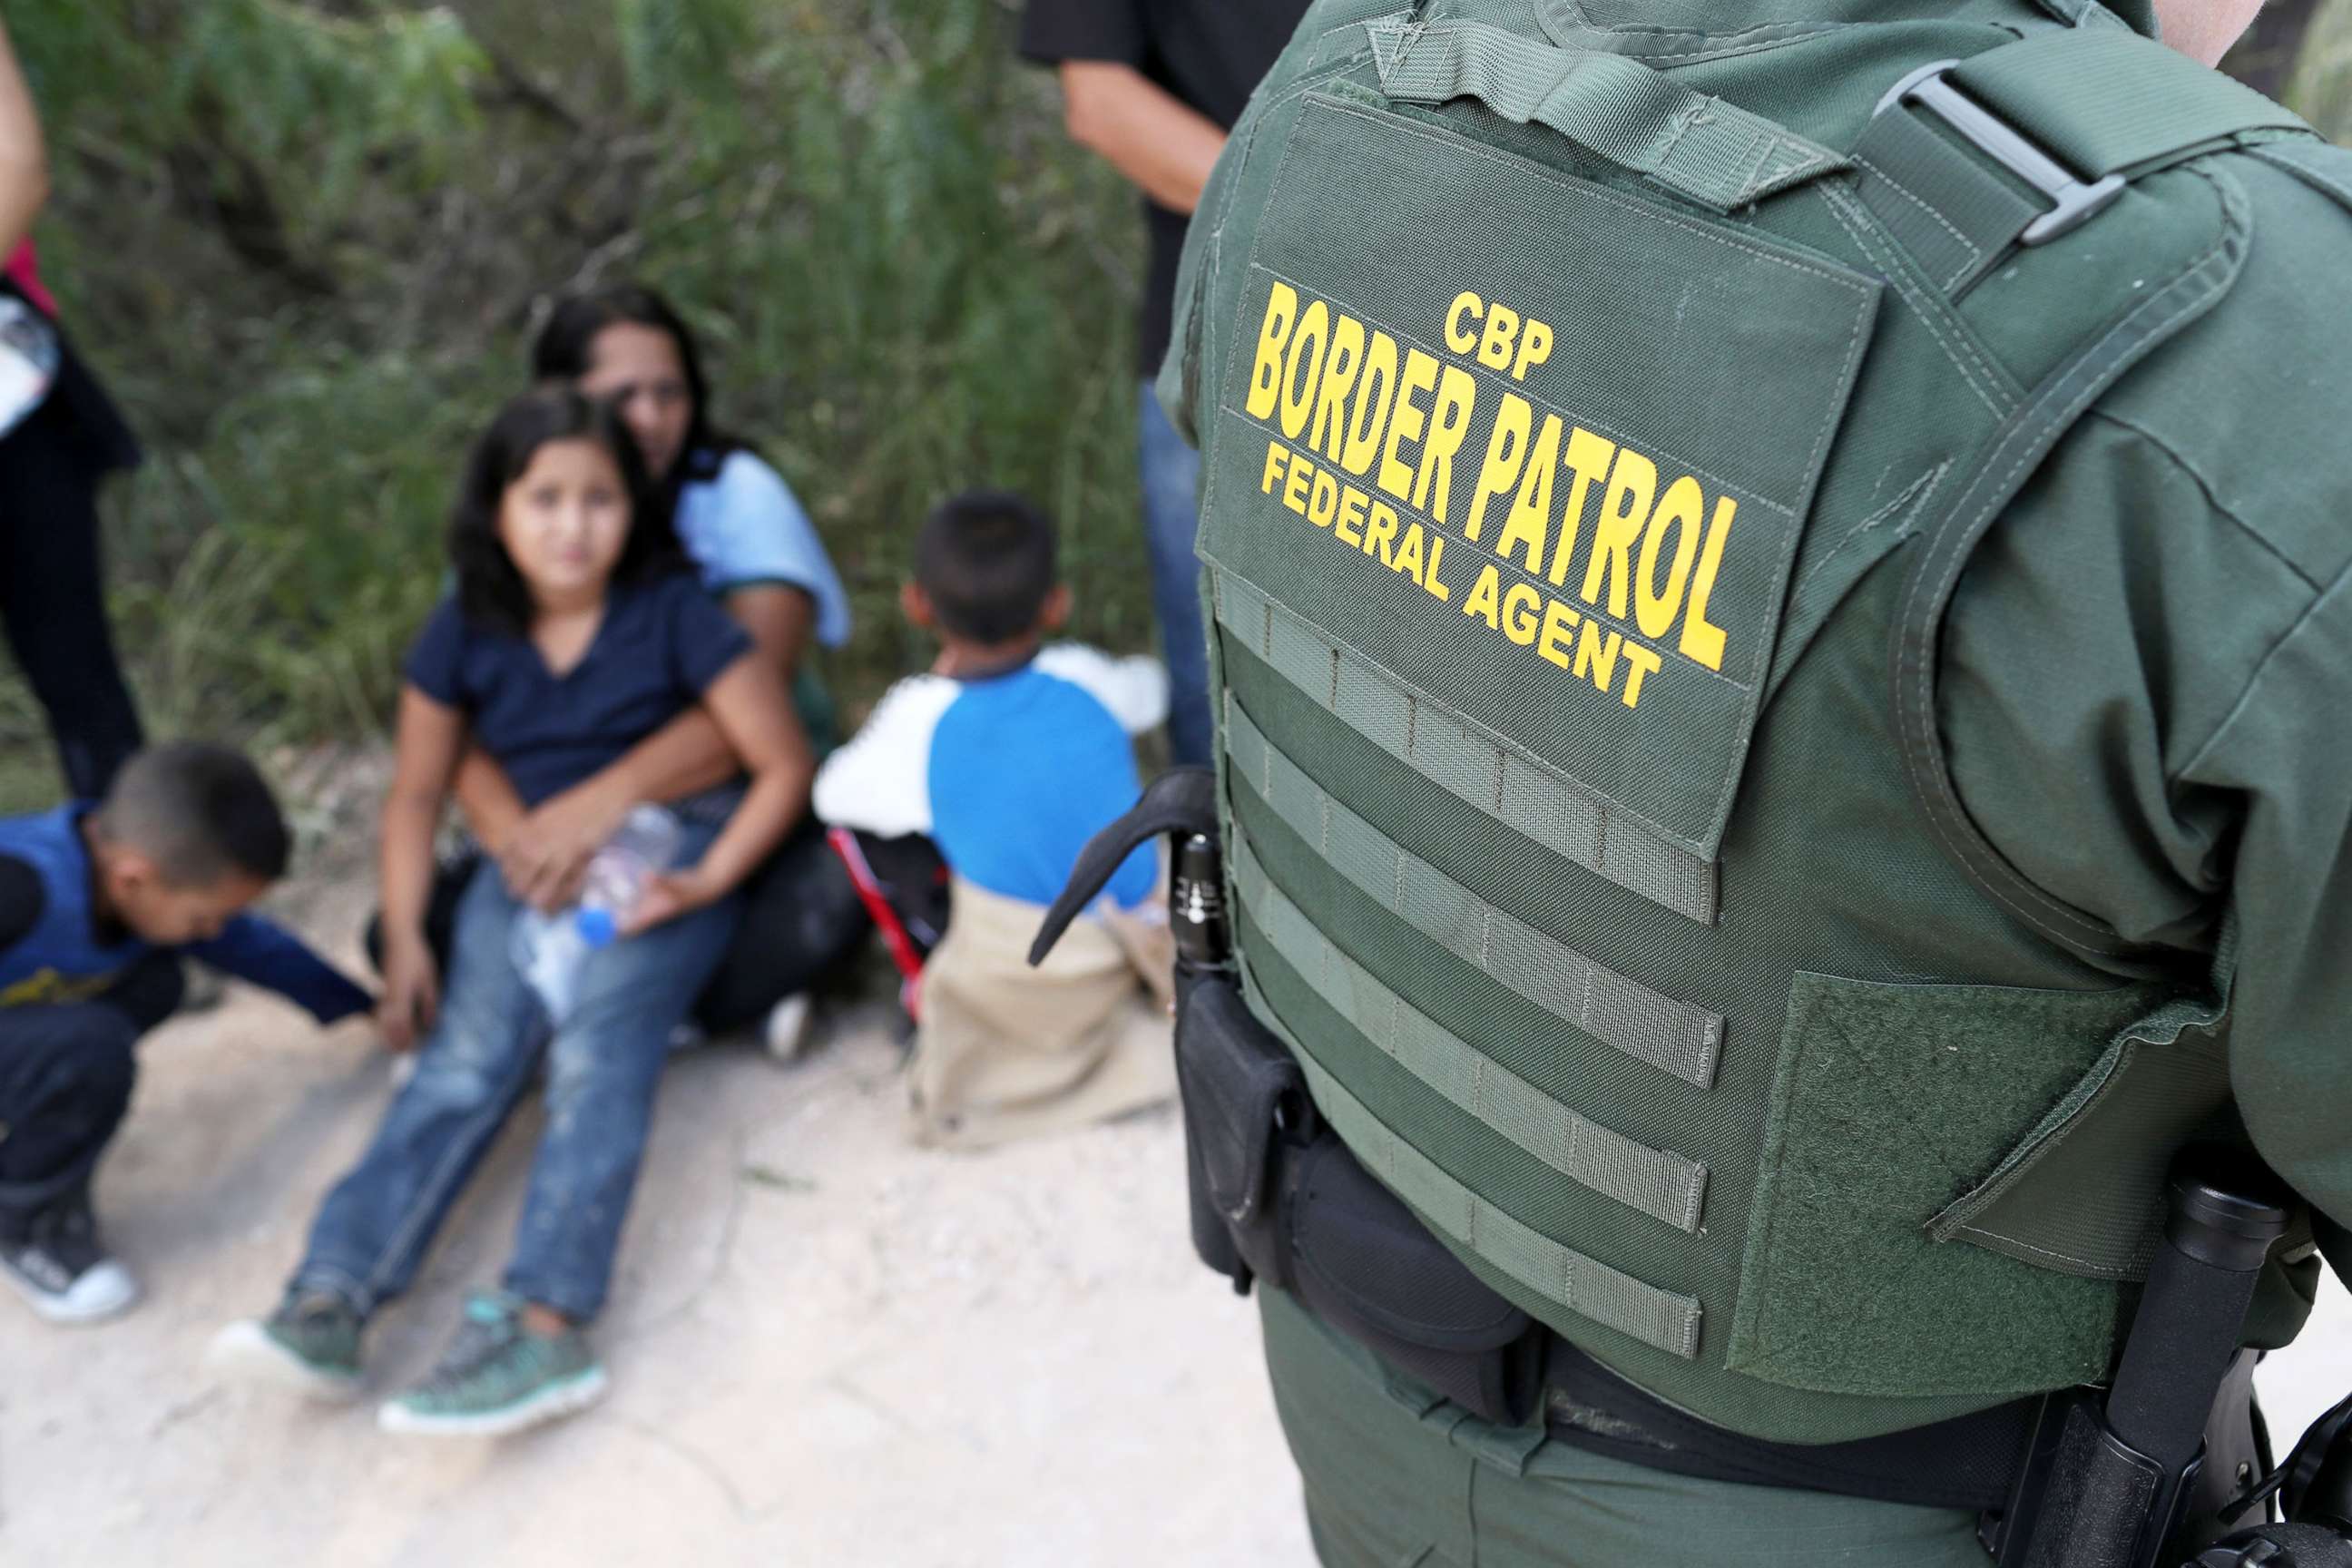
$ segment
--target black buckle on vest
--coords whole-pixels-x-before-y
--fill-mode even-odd
[[[2080,180],[2018,131],[1945,79],[1945,74],[1963,62],[1951,58],[1925,66],[1902,78],[1883,98],[1874,111],[1874,119],[1907,101],[1931,111],[1972,145],[2033,188],[2052,203],[2052,209],[2027,226],[2018,240],[2023,247],[2036,247],[2069,232],[2110,205],[2127,184],[2122,174],[2111,174],[2088,184]]]

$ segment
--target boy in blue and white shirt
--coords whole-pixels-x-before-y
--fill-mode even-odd
[[[1035,508],[1015,496],[975,491],[949,500],[928,519],[918,539],[914,577],[901,591],[904,613],[939,638],[942,649],[930,672],[898,682],[857,736],[824,763],[814,784],[814,807],[824,821],[886,837],[925,832],[936,841],[952,877],[950,931],[923,971],[920,1023],[909,1077],[916,1137],[926,1143],[971,1147],[1101,1119],[1167,1098],[1174,1082],[1165,1000],[1170,958],[1160,872],[1153,847],[1139,847],[1114,877],[1101,906],[1035,971],[1024,956],[1045,907],[1060,890],[1088,838],[1131,806],[1140,791],[1130,738],[1165,718],[1168,681],[1150,658],[1115,659],[1078,644],[1042,645],[1068,617],[1069,592],[1056,578],[1053,526]]]

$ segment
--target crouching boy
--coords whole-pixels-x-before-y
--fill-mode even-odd
[[[1079,921],[1040,969],[1027,967],[1025,951],[1088,838],[1132,805],[1139,790],[1130,736],[1159,722],[1166,710],[1166,674],[1150,659],[1115,660],[1077,644],[1042,645],[1067,618],[1071,595],[1057,580],[1054,529],[1035,508],[1013,495],[972,492],[946,501],[923,524],[901,607],[941,646],[931,671],[895,685],[860,733],[820,768],[813,798],[824,821],[885,836],[931,834],[952,876],[949,931],[921,972],[919,1024],[908,1078],[915,1137],[926,1144],[970,1148],[1103,1119],[1170,1097],[1174,1080],[1166,998],[1172,952],[1155,850],[1143,847],[1120,869],[1093,919]]]
[[[215,746],[183,742],[148,749],[124,764],[102,804],[76,803],[37,816],[0,818],[0,1273],[47,1321],[90,1322],[125,1310],[138,1295],[131,1275],[106,1253],[90,1210],[89,1177],[130,1104],[138,1038],[177,1008],[183,954],[285,994],[326,1025],[371,1007],[370,996],[282,930],[241,911],[286,870],[289,835],[268,787],[243,756]]]

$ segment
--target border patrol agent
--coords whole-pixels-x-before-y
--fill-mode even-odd
[[[2108,1378],[2157,1247],[2167,1162],[2192,1139],[2251,1145],[2328,1220],[2352,1217],[2352,888],[2344,719],[2352,698],[2352,468],[2342,442],[2352,391],[2352,161],[2278,107],[2159,44],[2148,0],[1320,0],[1236,128],[1191,231],[1161,399],[1205,454],[1200,537],[1221,742],[1222,894],[1238,956],[1229,1039],[1184,1047],[1198,1244],[1261,1293],[1272,1382],[1328,1564],[1979,1564],[2039,1395]],[[2306,1312],[2319,1261],[2307,1234],[2269,1255],[2242,1342],[2284,1343]]]

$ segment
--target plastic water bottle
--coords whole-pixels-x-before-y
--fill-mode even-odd
[[[677,818],[659,806],[640,805],[631,812],[619,830],[591,860],[578,903],[553,915],[527,910],[516,922],[511,951],[515,963],[543,1004],[551,1023],[562,1023],[576,1004],[582,973],[593,953],[614,943],[653,877],[672,868],[682,835]]]

